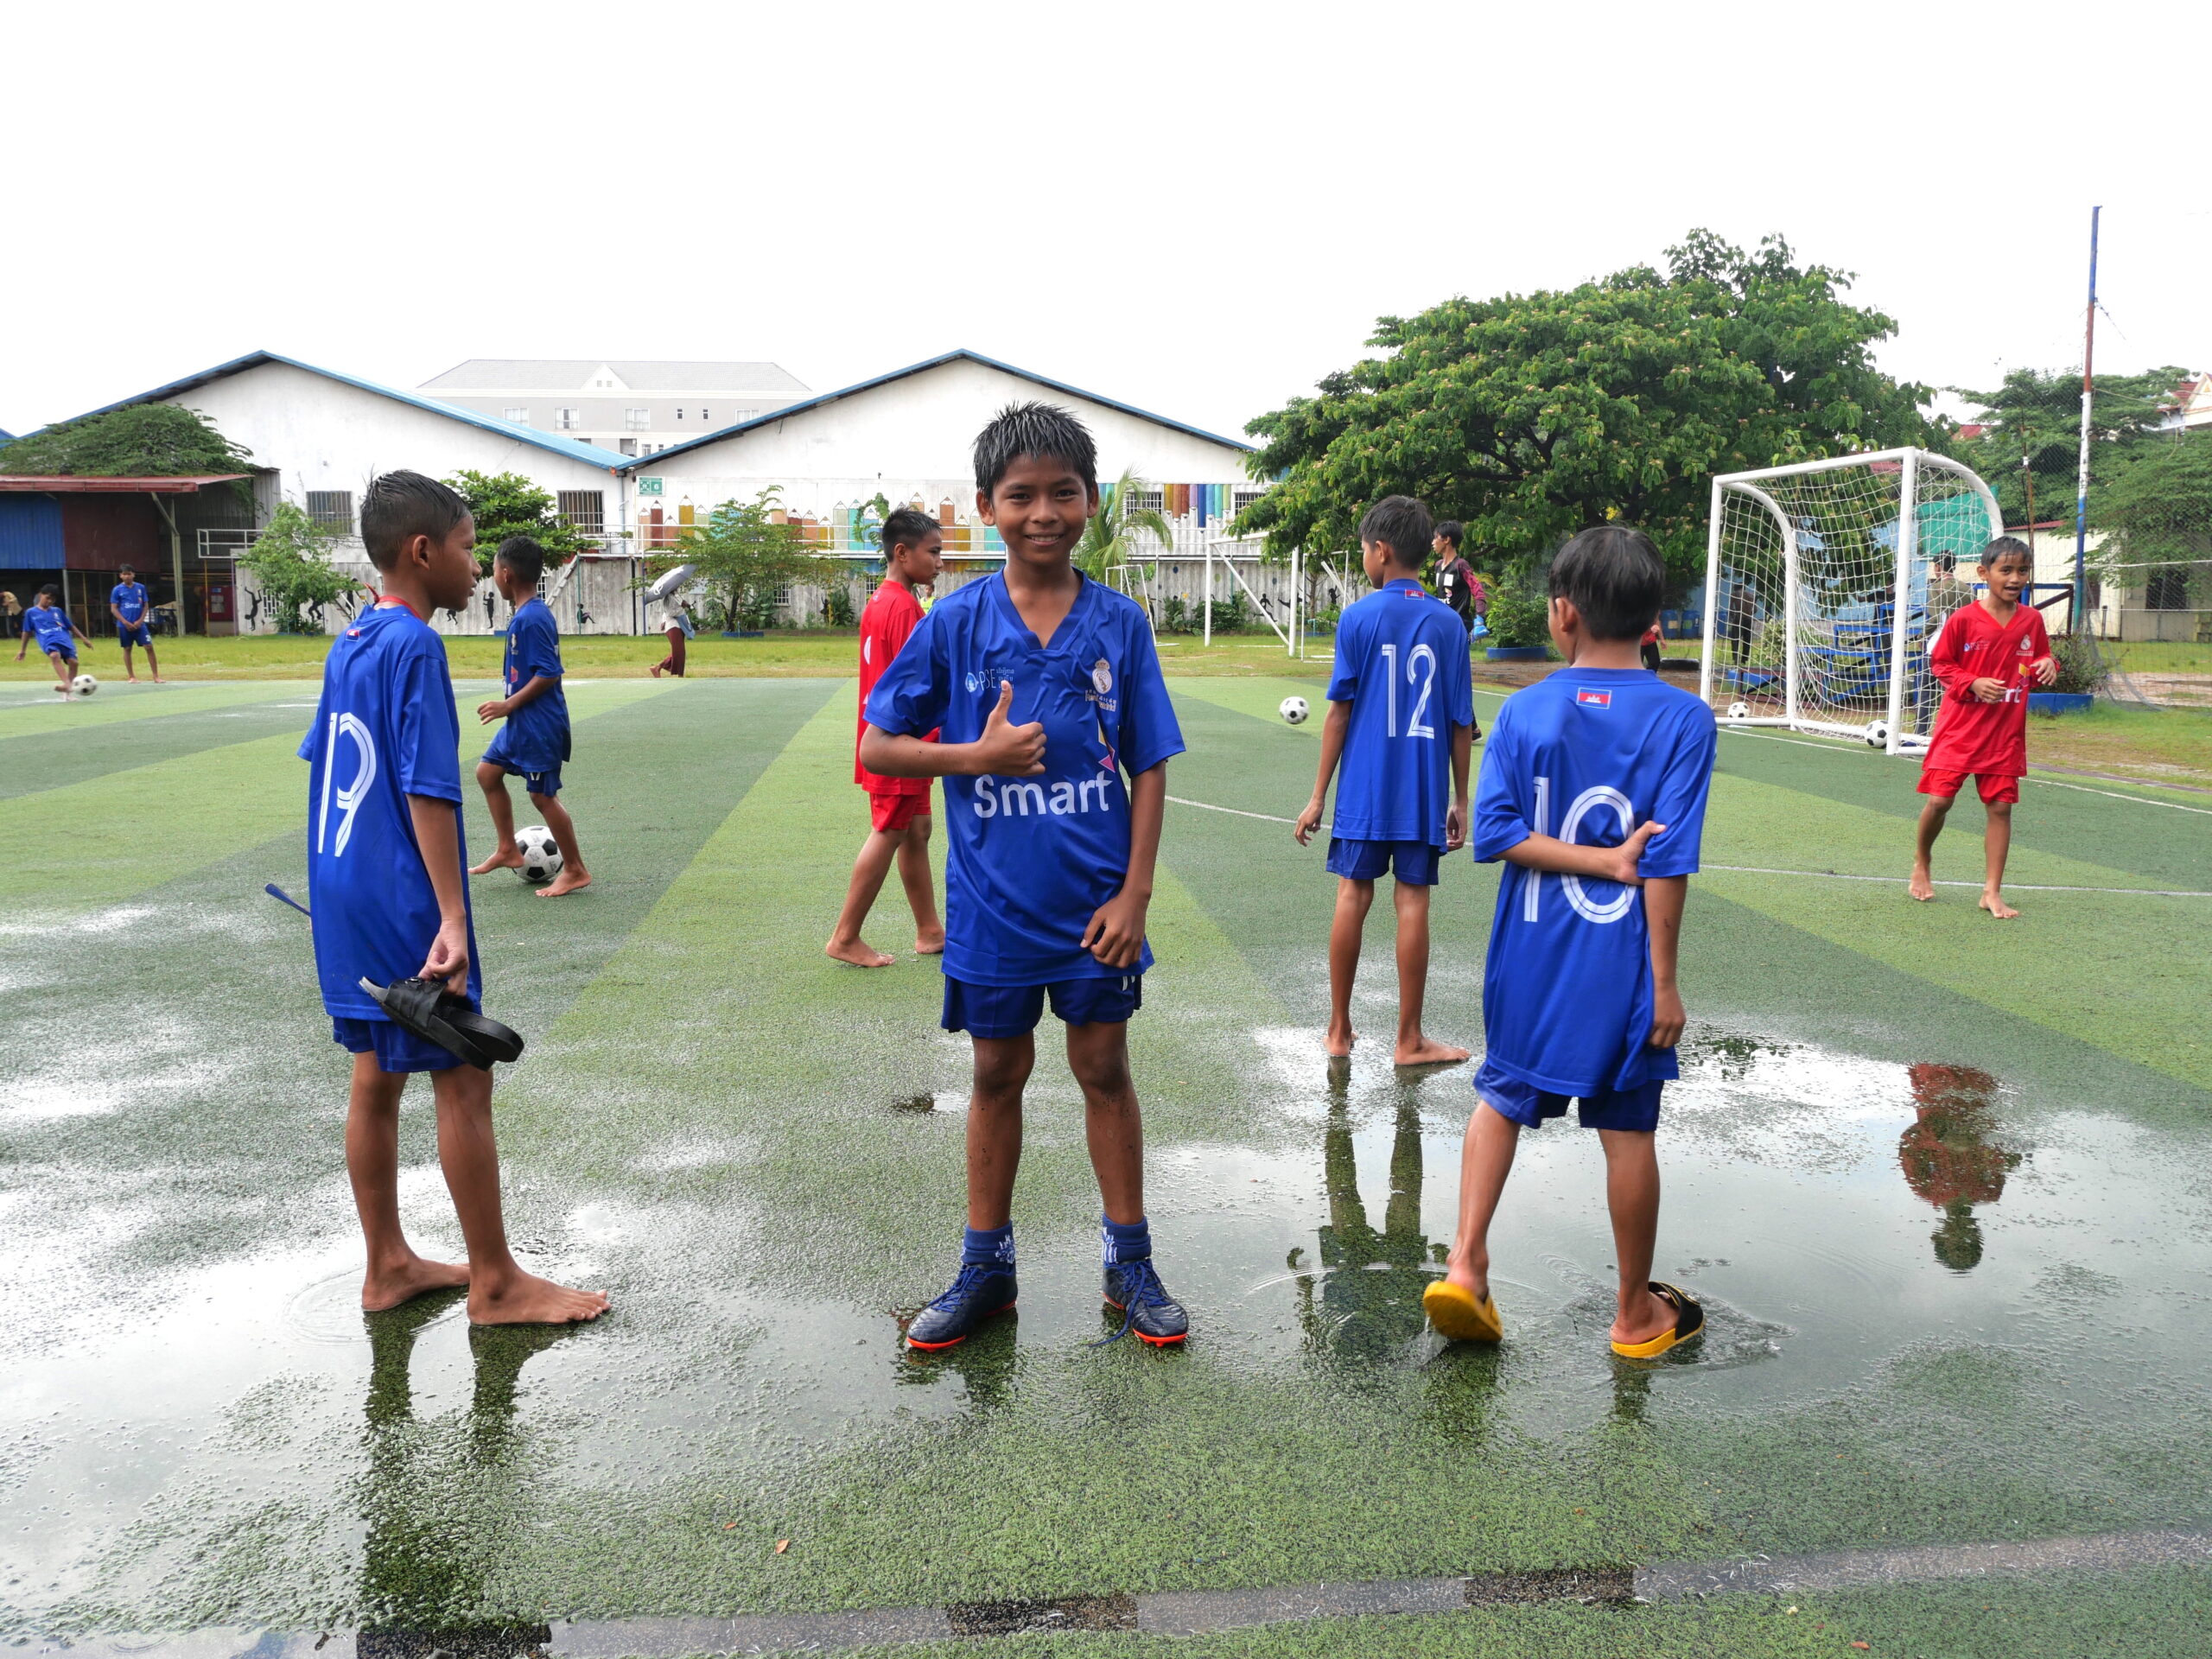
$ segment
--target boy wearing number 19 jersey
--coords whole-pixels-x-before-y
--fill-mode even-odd
[[[1611,1346],[1624,1357],[1655,1357],[1701,1329],[1702,1309],[1678,1287],[1649,1281],[1660,1192],[1654,1138],[1664,1083],[1679,1076],[1675,1048],[1685,1020],[1675,971],[1687,878],[1696,871],[1716,734],[1710,709],[1639,665],[1639,639],[1658,612],[1666,575],[1657,551],[1639,531],[1608,525],[1576,536],[1551,569],[1551,634],[1569,664],[1508,699],[1490,732],[1475,802],[1474,855],[1506,862],[1486,961],[1484,1005],[1487,1051],[1473,1084],[1478,1099],[1464,1145],[1459,1228],[1446,1273],[1423,1297],[1432,1320],[1446,1336],[1497,1341],[1502,1329],[1489,1287],[1488,1226],[1509,1173],[1518,1135],[1578,1103],[1581,1126],[1598,1130],[1604,1147],[1620,1285]]]
[[[1165,798],[1165,762],[1184,748],[1144,613],[1132,601],[1074,569],[1070,556],[1099,499],[1092,437],[1065,409],[1034,403],[1005,409],[975,442],[978,509],[1007,545],[1005,573],[970,582],[936,603],[869,694],[859,764],[878,776],[944,777],[948,860],[943,1026],[970,1033],[976,1065],[967,1135],[969,1212],[960,1271],[951,1286],[909,1324],[906,1339],[914,1349],[949,1348],[1016,1298],[1011,1192],[1020,1152],[1023,1088],[1034,1063],[1033,1031],[1047,1002],[1065,1027],[1069,1064],[1084,1095],[1088,1144],[1102,1193],[1104,1299],[1145,1342],[1180,1342],[1188,1323],[1154,1271],[1142,1189],[1141,1121],[1128,1066],[1126,1022],[1141,1004],[1141,978],[1153,959],[1143,935]]]

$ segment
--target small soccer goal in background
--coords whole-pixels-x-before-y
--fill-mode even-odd
[[[1971,598],[1972,569],[1981,548],[2002,532],[2002,516],[1989,486],[1961,463],[1923,450],[1904,448],[1718,476],[1713,482],[1700,686],[1706,701],[1726,708],[1727,724],[1788,728],[1818,734],[1862,739],[1891,754],[1919,753],[1929,739],[1942,693],[1927,668],[1927,649],[1946,615]]]

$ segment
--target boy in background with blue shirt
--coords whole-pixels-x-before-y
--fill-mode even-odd
[[[1473,1083],[1478,1099],[1464,1141],[1459,1226],[1445,1277],[1427,1287],[1423,1305],[1437,1331],[1450,1338],[1499,1341],[1503,1329],[1489,1284],[1488,1229],[1510,1172],[1519,1135],[1578,1101],[1580,1125],[1599,1133],[1620,1283],[1611,1347],[1623,1357],[1649,1358],[1699,1333],[1703,1309],[1679,1287],[1650,1280],[1661,1190],[1654,1141],[1664,1083],[1680,1076],[1675,1049],[1686,1020],[1675,973],[1688,877],[1697,870],[1716,730],[1709,707],[1640,666],[1640,638],[1656,617],[1666,582],[1662,557],[1641,531],[1611,524],[1580,533],[1561,550],[1550,569],[1550,635],[1568,664],[1507,699],[1489,735],[1475,803],[1474,856],[1506,861],[1486,960],[1484,1004],[1487,1050]]]
[[[1326,868],[1340,879],[1330,941],[1331,1015],[1324,1047],[1333,1058],[1349,1057],[1354,1045],[1350,1001],[1376,877],[1393,870],[1401,1014],[1393,1059],[1399,1065],[1450,1064],[1465,1060],[1469,1051],[1427,1039],[1421,1026],[1430,945],[1429,898],[1444,855],[1465,844],[1474,719],[1466,631],[1450,606],[1427,594],[1417,575],[1434,533],[1426,505],[1407,496],[1391,496],[1368,511],[1359,529],[1364,572],[1376,591],[1346,608],[1339,623],[1316,788],[1292,830],[1302,846],[1318,826],[1340,754],[1343,766]]]
[[[464,876],[457,717],[443,642],[426,620],[433,608],[465,607],[476,583],[474,525],[465,502],[446,486],[412,472],[396,472],[372,480],[361,511],[362,539],[379,574],[380,599],[341,632],[328,652],[318,711],[299,753],[310,763],[308,843],[313,936],[318,975],[335,1040],[354,1055],[346,1143],[349,1175],[367,1247],[363,1310],[389,1309],[423,1294],[465,1286],[474,1324],[567,1323],[595,1319],[608,1305],[603,1294],[569,1289],[524,1272],[508,1249],[504,1227],[491,1106],[492,1075],[394,1021],[360,983],[429,978],[479,1009],[481,989]],[[467,1265],[429,1261],[416,1255],[401,1229],[397,1196],[397,1109],[410,1073],[431,1073],[442,1165],[468,1249]]]
[[[493,567],[493,584],[513,608],[505,636],[502,676],[507,696],[479,705],[480,723],[505,720],[475,771],[499,840],[492,854],[470,869],[471,875],[521,865],[524,860],[515,838],[512,803],[505,779],[510,772],[523,778],[529,798],[551,831],[563,855],[563,867],[551,881],[536,890],[540,898],[559,897],[590,885],[571,816],[556,798],[562,786],[561,766],[571,753],[570,726],[562,685],[563,676],[556,622],[537,591],[543,569],[543,550],[529,537],[516,535],[501,543]]]
[[[137,580],[135,569],[127,564],[118,568],[118,580],[110,591],[110,609],[117,628],[128,680],[137,683],[131,652],[135,645],[145,651],[153,683],[162,683],[150,627],[146,619],[150,600],[146,588]]]
[[[1004,409],[974,442],[978,511],[1007,546],[1004,572],[967,583],[933,606],[870,692],[858,760],[864,771],[887,777],[944,777],[948,852],[944,1027],[971,1034],[975,1077],[967,1128],[968,1219],[960,1270],[952,1285],[911,1321],[905,1337],[913,1349],[950,1348],[1016,1300],[1011,1198],[1021,1148],[1023,1089],[1035,1063],[1033,1033],[1047,1001],[1065,1027],[1069,1065],[1084,1095],[1089,1150],[1103,1196],[1103,1299],[1146,1343],[1181,1342],[1189,1323],[1154,1270],[1143,1194],[1141,1117],[1128,1071],[1126,1021],[1141,1004],[1141,976],[1153,961],[1144,935],[1165,799],[1165,762],[1184,748],[1143,609],[1073,568],[1070,555],[1099,504],[1095,442],[1066,410],[1033,402]]]

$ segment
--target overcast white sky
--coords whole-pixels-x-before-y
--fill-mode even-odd
[[[1885,366],[1930,383],[1989,384],[2003,365],[2078,365],[2090,204],[2105,205],[2100,365],[2212,365],[2212,200],[2201,92],[2212,5],[2134,3],[2085,10],[1948,4],[1227,6],[1211,3],[734,5],[241,4],[217,11],[81,1],[11,13],[0,137],[18,183],[0,278],[0,427],[21,432],[262,347],[409,388],[468,356],[773,359],[820,391],[961,346],[1227,434],[1358,355],[1374,318],[1445,299],[1564,284],[1644,260],[1700,224],[1746,243],[1778,230],[1805,256],[1859,272],[1855,296],[1899,320]]]

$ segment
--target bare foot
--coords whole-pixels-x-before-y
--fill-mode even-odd
[[[1675,1328],[1678,1319],[1677,1309],[1656,1294],[1647,1291],[1633,1313],[1618,1314],[1608,1335],[1611,1341],[1630,1345],[1645,1342]]]
[[[469,872],[472,875],[486,874],[496,869],[521,868],[524,861],[519,847],[511,842],[496,849],[480,862],[472,867]]]
[[[565,867],[550,882],[537,889],[537,896],[540,898],[560,897],[591,885],[592,878],[588,869],[573,867]]]
[[[833,938],[824,947],[825,954],[834,959],[861,968],[879,968],[893,964],[894,958],[873,948],[856,938],[849,941],[841,941]]]
[[[913,949],[916,954],[924,956],[942,954],[945,945],[945,936],[944,929],[940,928],[930,934],[918,934]]]
[[[1402,1066],[1462,1063],[1470,1058],[1470,1050],[1439,1042],[1418,1034],[1410,1039],[1402,1038],[1397,1044],[1394,1054],[1394,1064]]]
[[[1936,895],[1930,871],[1927,868],[1916,866],[1911,874],[1908,886],[1909,895],[1915,900],[1925,903],[1932,900]]]
[[[134,673],[127,677],[127,683],[138,683],[137,677]]]
[[[1332,1058],[1349,1058],[1357,1039],[1349,1025],[1340,1027],[1332,1022],[1325,1033],[1324,1045],[1325,1054]]]
[[[473,1287],[468,1300],[468,1313],[472,1325],[571,1324],[595,1319],[608,1308],[609,1300],[604,1293],[571,1289],[537,1276],[518,1271],[494,1290]]]
[[[166,683],[163,677],[157,674],[151,676],[153,683]]]
[[[372,1270],[365,1276],[360,1303],[365,1312],[378,1312],[395,1307],[418,1296],[433,1292],[463,1287],[469,1283],[470,1271],[467,1264],[436,1262],[416,1256],[397,1268],[381,1271]]]
[[[649,667],[649,672],[652,677],[657,678],[661,677],[662,671],[659,665],[656,664]]]
[[[2019,914],[2016,909],[2009,906],[1999,893],[1985,891],[1979,901],[1979,906],[1997,919],[2016,919]]]

